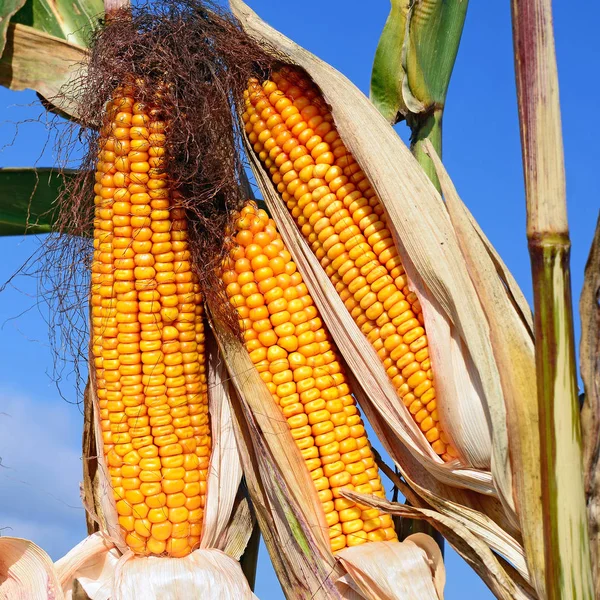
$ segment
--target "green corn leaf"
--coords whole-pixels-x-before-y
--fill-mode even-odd
[[[19,4],[23,7],[13,16],[12,22],[30,26],[54,36],[82,46],[88,46],[91,38],[91,33],[99,24],[104,15],[103,0],[27,0]]]
[[[25,4],[25,0],[4,0],[0,6],[0,56],[2,55],[6,42],[7,29],[10,21],[14,14]]]
[[[385,117],[392,123],[438,109],[443,107],[462,32],[468,0],[391,0],[391,10],[380,39],[373,66],[371,82],[371,99]]]
[[[49,168],[24,168],[12,169],[0,169],[0,226],[0,236],[48,233],[52,231],[53,219],[55,215],[55,202],[65,181],[65,177],[71,177],[74,172],[61,173],[55,169]]]

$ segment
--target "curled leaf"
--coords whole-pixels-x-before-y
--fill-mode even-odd
[[[13,90],[34,89],[55,106],[67,114],[77,118],[78,116],[72,93],[65,92],[76,85],[77,78],[81,76],[87,53],[84,48],[47,34],[28,26],[19,24],[10,24],[7,33],[7,41],[5,50],[0,59],[0,84]]]

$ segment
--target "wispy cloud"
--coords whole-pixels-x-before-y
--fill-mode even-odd
[[[0,534],[31,539],[48,552],[53,559],[59,558],[85,536],[85,515],[79,495],[79,485],[82,475],[80,442],[82,427],[82,417],[78,408],[59,399],[51,402],[38,401],[0,390],[0,457],[2,462],[0,468]]]

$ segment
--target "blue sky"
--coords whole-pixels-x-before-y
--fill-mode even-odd
[[[71,381],[62,382],[60,395],[52,377],[53,365],[49,342],[46,308],[35,301],[36,280],[19,277],[0,296],[0,534],[32,538],[57,559],[85,535],[84,513],[79,500],[81,417],[79,400]],[[515,276],[531,303],[530,267],[525,234],[525,212],[513,66],[509,2],[472,2],[468,10],[465,30],[448,97],[444,123],[444,161],[462,197]],[[595,40],[600,8],[596,3],[584,2],[575,11],[566,3],[555,3],[555,24],[561,94],[572,249],[573,294],[577,303],[582,284],[583,271],[600,205],[600,185],[595,175],[600,167],[596,145],[599,84],[593,79],[586,81],[586,75],[596,73],[600,58],[600,49]],[[291,9],[291,3],[251,0],[250,5],[269,23],[343,72],[367,94],[371,61],[390,5],[384,0],[365,3],[354,0],[307,0]],[[47,135],[42,123],[21,123],[15,143],[15,123],[38,118],[43,112],[30,92],[15,93],[0,88],[0,167],[55,164],[52,147],[44,148]],[[447,599],[493,597],[470,569],[447,547]],[[6,281],[38,247],[40,238],[0,238],[0,282]],[[264,551],[260,558],[256,593],[263,600],[284,598]],[[406,127],[397,128],[406,141]]]

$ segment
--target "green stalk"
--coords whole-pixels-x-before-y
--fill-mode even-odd
[[[527,235],[532,267],[535,313],[536,362],[541,464],[539,473],[542,487],[544,576],[535,581],[540,597],[556,600],[564,598],[586,600],[594,598],[584,488],[579,403],[577,388],[569,263],[570,245],[566,206],[566,190],[556,62],[552,21],[551,0],[512,0],[513,30],[519,111],[527,206]],[[520,515],[524,523],[528,515]]]
[[[443,108],[437,108],[422,120],[417,120],[413,125],[410,120],[408,121],[412,131],[411,146],[411,150],[413,154],[439,192],[441,193],[441,189],[434,165],[430,157],[426,152],[424,143],[426,139],[432,143],[438,155],[442,157],[442,126]]]

